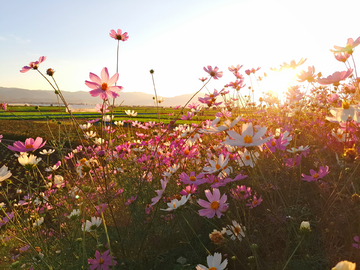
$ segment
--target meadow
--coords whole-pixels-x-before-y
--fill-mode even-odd
[[[325,78],[312,67],[297,72],[297,84],[289,87],[284,97],[280,98],[273,93],[262,93],[259,99],[255,101],[252,81],[262,82],[257,68],[243,71],[240,65],[228,67],[235,79],[220,90],[210,90],[211,80],[220,80],[224,73],[216,67],[204,66],[204,77],[200,79],[202,85],[195,94],[206,89],[205,96],[174,108],[161,108],[154,87],[156,108],[113,107],[114,101],[121,93],[122,87],[117,85],[119,74],[110,76],[106,67],[99,76],[90,72],[90,81],[84,82],[90,89],[89,94],[99,101],[96,113],[68,113],[65,108],[39,107],[19,108],[1,103],[0,124],[0,209],[1,269],[105,269],[204,269],[213,270],[236,269],[266,270],[289,269],[315,269],[354,270],[360,261],[360,231],[359,114],[360,82],[353,59],[354,48],[360,44],[360,37],[355,40],[349,38],[345,47],[334,46],[334,61],[344,62],[346,71],[337,71]],[[40,70],[47,57],[43,56],[21,69],[21,73],[36,71],[47,80],[64,105],[68,106],[56,81],[53,69],[47,69],[46,76]],[[110,36],[120,44],[128,39],[128,35],[120,30],[110,32]],[[302,59],[298,62],[283,63],[279,69],[299,69],[307,60]],[[150,74],[154,81],[156,73],[151,69]]]

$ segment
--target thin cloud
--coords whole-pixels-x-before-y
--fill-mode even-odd
[[[22,44],[26,44],[31,42],[31,40],[27,39],[23,39],[20,37],[13,35],[9,35],[17,42],[15,43]]]
[[[0,41],[5,41],[8,40],[4,37],[0,36]]]

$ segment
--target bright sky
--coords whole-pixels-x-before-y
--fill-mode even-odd
[[[30,1],[26,0],[8,1],[2,0],[0,11],[0,87],[15,87],[36,90],[50,90],[51,88],[41,76],[32,70],[24,74],[19,72],[22,67],[44,55],[48,59],[40,65],[40,70],[44,72],[50,67],[56,70],[55,77],[60,88],[67,91],[90,91],[84,83],[91,72],[99,75],[103,67],[108,67],[111,77],[116,71],[116,51],[117,41],[109,37],[110,29],[119,29],[128,32],[129,40],[120,43],[119,83],[128,92],[136,91],[150,94],[154,93],[151,76],[149,70],[154,68],[156,88],[159,96],[169,97],[197,92],[203,84],[198,78],[209,75],[202,70],[205,65],[218,66],[225,74],[220,80],[211,82],[208,88],[221,90],[224,85],[236,79],[227,69],[232,65],[245,65],[240,71],[243,75],[246,69],[261,67],[258,75],[268,74],[268,80],[262,82],[262,90],[284,92],[290,75],[284,76],[270,71],[269,67],[278,67],[284,62],[289,63],[293,59],[297,62],[303,57],[309,59],[296,71],[307,70],[308,65],[314,65],[317,72],[321,71],[325,77],[336,71],[346,70],[342,63],[337,62],[330,51],[334,45],[345,46],[348,38],[356,39],[360,36],[359,21],[360,0],[349,0],[343,3],[331,0],[255,0],[152,0],[119,1],[115,0],[66,0],[56,1],[40,0]],[[360,46],[354,53],[355,59],[360,59]],[[247,86],[251,84],[246,77]]]

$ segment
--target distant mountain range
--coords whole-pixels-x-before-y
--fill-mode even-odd
[[[53,90],[33,90],[14,88],[0,87],[0,103],[4,102],[7,103],[26,103],[30,104],[35,103],[44,103],[57,104],[57,97]],[[128,105],[129,106],[154,106],[153,95],[140,92],[120,92],[120,97],[116,99],[116,104]],[[81,91],[74,92],[62,91],[66,101],[70,104],[94,104],[101,103],[101,99],[98,97],[92,97],[89,92]],[[171,106],[185,105],[187,101],[191,98],[193,94],[185,94],[180,96],[170,97],[164,97],[165,101],[160,104],[160,106],[168,107]],[[198,102],[198,98],[205,95],[201,93],[193,98],[191,102]]]

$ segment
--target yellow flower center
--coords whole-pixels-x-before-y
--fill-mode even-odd
[[[192,176],[188,179],[190,179],[190,181],[196,181],[197,178],[194,176]]]
[[[83,165],[85,165],[85,163],[87,160],[88,159],[84,158],[80,160],[80,164]]]
[[[221,168],[222,167],[218,164],[216,164],[215,167],[217,170]]]
[[[245,156],[246,161],[247,160],[250,160],[251,159],[250,156],[246,155],[248,156]]]
[[[185,150],[184,153],[185,155],[189,155],[190,151],[189,150]]]
[[[276,142],[272,141],[271,144],[271,146],[276,146]]]
[[[210,74],[210,76],[215,76],[215,72],[213,71],[211,71]]]
[[[337,136],[340,140],[341,138],[342,140],[343,136],[342,134],[338,134]]]
[[[238,234],[241,232],[240,228],[239,227],[235,227],[234,230],[235,233]]]
[[[244,137],[244,142],[247,143],[252,143],[253,142],[252,137],[253,136],[247,135]]]
[[[33,148],[33,145],[31,144],[27,144],[29,145],[25,145],[25,147],[26,149]]]
[[[218,201],[215,201],[211,202],[211,206],[210,204],[211,209],[216,210],[219,208],[219,202]]]
[[[315,173],[312,177],[315,179],[319,177],[318,173]]]
[[[209,270],[217,270],[217,268],[215,267],[210,267]]]
[[[253,203],[253,205],[257,205],[258,201],[256,200],[254,200]]]
[[[108,88],[108,84],[106,83],[102,83],[101,87],[102,89],[102,90],[106,91]]]
[[[349,109],[350,107],[349,103],[345,101],[342,103],[342,108],[345,109]]]
[[[176,204],[174,202],[173,204],[173,208],[176,208]]]
[[[99,260],[99,264],[103,264],[104,262],[103,258],[100,258]]]

